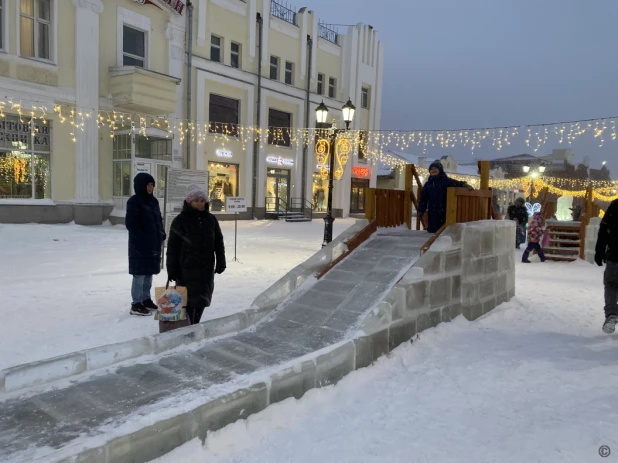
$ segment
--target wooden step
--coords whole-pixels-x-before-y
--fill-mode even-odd
[[[578,248],[571,248],[553,247],[549,246],[543,249],[544,252],[549,254],[568,255],[576,254],[579,255],[580,250],[579,246]]]
[[[578,246],[580,245],[580,241],[579,239],[575,240],[575,239],[570,240],[562,239],[551,239],[551,237],[549,243],[551,244],[555,244],[574,245]]]
[[[564,262],[573,262],[579,259],[578,258],[578,257],[567,256],[550,254],[545,254],[546,259],[551,261]]]
[[[580,234],[579,232],[572,232],[552,230],[550,229],[549,231],[550,235],[554,235],[567,236],[575,237],[579,238]]]

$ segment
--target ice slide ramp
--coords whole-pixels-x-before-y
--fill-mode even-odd
[[[417,332],[463,313],[469,318],[474,318],[509,297],[507,267],[512,264],[512,226],[498,234],[508,239],[511,260],[509,254],[466,257],[462,227],[455,227],[419,260],[419,251],[428,234],[403,230],[379,231],[311,286],[307,285],[291,295],[266,318],[252,328],[227,337],[189,345],[185,349],[147,361],[117,368],[61,388],[10,399],[0,403],[0,461],[31,462],[147,462],[196,437],[204,439],[207,433],[262,410],[270,404],[292,397],[300,397],[309,389],[334,383],[353,370],[370,365],[376,358],[409,339]],[[474,268],[490,271],[491,278],[503,277],[504,293],[497,295],[500,285],[491,280],[492,295],[479,300],[481,285],[488,291],[488,282],[469,283],[471,293],[475,287],[478,301],[468,307],[461,304],[464,284],[461,274],[466,259],[474,261]],[[494,252],[494,230],[484,234],[480,229],[469,235],[491,241],[490,253]],[[471,248],[472,254],[480,252],[480,244]]]

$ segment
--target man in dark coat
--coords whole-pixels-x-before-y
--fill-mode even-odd
[[[618,322],[618,200],[614,200],[608,208],[601,222],[595,249],[595,261],[600,267],[606,261],[606,268],[604,274],[604,281],[605,315],[606,319],[602,328],[605,333],[609,334],[613,333]]]
[[[419,213],[422,217],[427,210],[428,212],[428,223],[427,230],[430,234],[436,232],[446,223],[447,189],[450,187],[465,187],[472,189],[466,182],[454,180],[448,177],[445,172],[441,162],[436,160],[429,167],[430,176],[423,188],[420,199],[418,209]]]
[[[162,244],[165,238],[163,224],[158,200],[153,195],[155,183],[154,177],[146,173],[139,173],[134,179],[134,188],[135,194],[127,201],[125,223],[129,233],[129,272],[133,277],[132,290],[132,301],[131,314],[146,316],[151,314],[150,310],[156,310],[157,306],[153,302],[150,295],[152,284],[152,276],[160,273]]]
[[[190,324],[199,323],[205,308],[210,306],[214,289],[214,273],[220,274],[225,271],[226,265],[224,243],[222,233],[216,217],[208,211],[209,200],[207,192],[197,185],[190,185],[188,190],[182,212],[172,221],[167,249],[167,262],[168,280],[175,281],[177,285],[186,287],[188,294],[187,314]]]
[[[528,222],[528,212],[525,206],[525,200],[520,197],[515,200],[515,205],[509,206],[507,213],[509,220],[513,220],[517,222],[517,228],[518,238],[516,241],[516,246],[518,250],[520,247],[520,243],[525,243],[526,239],[526,226]]]

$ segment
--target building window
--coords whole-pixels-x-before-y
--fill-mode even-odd
[[[324,74],[318,73],[317,86],[317,94],[319,95],[323,95],[324,93]]]
[[[269,113],[268,124],[269,128],[268,139],[268,144],[279,146],[284,146],[289,147],[291,144],[290,132],[292,115],[289,113],[270,108]]]
[[[273,80],[278,80],[279,76],[279,58],[275,57],[276,56],[271,56],[270,61],[270,79]]]
[[[313,173],[312,192],[312,205],[314,210],[318,212],[327,211],[328,193],[328,180],[321,177],[320,173],[316,172]],[[317,168],[319,169],[322,167],[318,165]]]
[[[285,83],[289,85],[293,85],[293,63],[286,61],[285,68]]]
[[[215,94],[210,94],[209,107],[209,122],[210,120],[209,133],[225,134],[231,136],[238,136],[239,112],[240,101],[235,99],[225,97]]]
[[[358,160],[363,162],[366,163],[367,144],[367,132],[365,131],[359,131],[358,155]]]
[[[124,135],[118,135],[114,137],[113,144],[113,196],[118,197],[129,197],[132,195],[131,160],[131,135],[128,134]]]
[[[148,137],[141,135],[135,135],[135,157],[139,158],[170,162],[172,161],[172,140],[165,138],[158,138]]]
[[[331,98],[335,98],[336,96],[336,79],[332,77],[329,78],[329,83],[328,96]]]
[[[241,48],[240,44],[233,42],[231,44],[231,66],[235,68],[241,68],[240,63],[241,63],[240,59],[241,55]]]
[[[238,196],[239,164],[218,163],[212,161],[208,163],[209,183],[210,211],[215,212],[225,211],[225,201],[227,197],[231,197]]]
[[[351,178],[351,194],[350,209],[350,213],[361,213],[365,212],[365,191],[369,186],[370,183],[369,179],[365,179]]]
[[[217,36],[213,35],[211,37],[211,44],[210,57],[211,61],[217,62],[221,62],[221,38]]]
[[[6,115],[0,122],[0,199],[49,199],[51,195],[50,167],[51,159],[51,143],[52,127],[50,122],[37,120],[33,122],[25,117]]]
[[[20,52],[21,56],[50,60],[51,14],[51,0],[20,0]]]
[[[124,25],[123,28],[123,66],[133,66],[142,68],[146,68],[146,32]]]
[[[369,88],[365,87],[362,87],[361,98],[361,107],[365,109],[369,109]]]

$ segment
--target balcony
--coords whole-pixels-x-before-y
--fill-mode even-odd
[[[113,103],[115,107],[129,111],[155,115],[164,115],[174,113],[176,109],[176,89],[181,80],[177,78],[138,67],[130,66],[123,66],[119,67],[109,67],[111,82],[111,91]]]
[[[297,13],[286,3],[285,5],[277,2],[275,0],[271,0],[271,15],[282,20],[287,22],[293,25],[297,25]]]
[[[332,26],[323,22],[319,22],[319,37],[328,41],[334,44],[338,45],[338,39],[339,35],[336,29]]]

